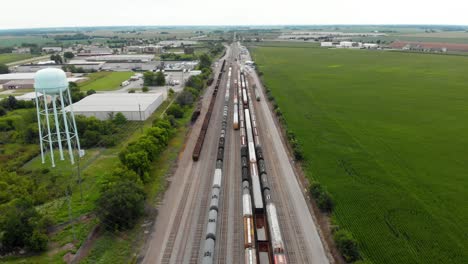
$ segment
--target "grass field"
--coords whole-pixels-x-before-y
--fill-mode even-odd
[[[97,73],[92,73],[87,76],[90,79],[80,84],[80,89],[83,91],[91,90],[100,91],[110,91],[119,89],[122,82],[129,79],[133,74],[132,72],[95,72]]]
[[[289,126],[296,134],[303,147],[307,161],[305,167],[308,178],[319,180],[331,193],[336,204],[333,216],[339,225],[351,231],[357,239],[365,260],[375,263],[465,263],[468,258],[468,184],[467,177],[468,137],[468,103],[468,58],[463,57],[353,50],[333,50],[313,48],[256,47],[251,49],[255,60],[264,74],[264,81],[271,90],[283,112]]]
[[[27,54],[15,54],[9,53],[7,54],[0,54],[0,64],[5,64],[13,62],[27,59],[35,57],[33,56],[35,55]]]
[[[0,46],[6,47],[21,46],[21,44],[25,43],[34,44],[43,44],[51,42],[56,42],[52,39],[46,38],[39,36],[0,36]]]

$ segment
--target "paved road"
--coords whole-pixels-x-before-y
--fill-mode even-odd
[[[232,97],[235,87],[233,82],[239,68],[234,59],[226,63],[226,73],[223,77],[199,162],[193,162],[191,157],[214,87],[209,87],[203,99],[202,114],[194,125],[188,137],[185,148],[179,158],[178,167],[170,180],[170,186],[166,192],[162,202],[158,207],[158,214],[146,248],[143,253],[143,263],[200,263],[208,212],[209,196],[215,165],[218,138],[220,133],[228,67],[232,63],[231,98],[224,156],[223,179],[218,220],[218,235],[215,253],[216,263],[243,263],[243,233],[241,191],[240,141],[239,130],[235,131],[232,127]],[[262,101],[254,103],[268,172],[273,190],[272,197],[278,208],[279,219],[286,246],[289,263],[329,263],[327,256],[304,198],[302,190],[296,177],[279,133],[262,91]],[[228,48],[226,59],[233,52],[233,57],[237,57],[238,49],[236,44]],[[252,80],[261,88],[258,78],[251,72]],[[220,63],[215,68],[215,76],[218,75]]]

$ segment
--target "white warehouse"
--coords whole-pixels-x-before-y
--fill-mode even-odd
[[[137,121],[141,120],[145,120],[160,106],[164,99],[161,93],[113,93],[101,93],[97,94],[93,94],[84,98],[80,101],[72,105],[75,115],[93,116],[100,120],[104,120],[108,119],[110,115],[120,112],[129,120]]]

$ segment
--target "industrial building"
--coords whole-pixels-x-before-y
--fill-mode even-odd
[[[43,47],[42,50],[43,52],[48,53],[55,53],[60,52],[62,51],[62,47]]]
[[[137,121],[141,121],[145,120],[160,106],[164,99],[162,93],[136,93],[132,94],[128,93],[100,93],[96,94],[93,94],[84,98],[80,101],[72,105],[73,111],[76,115],[93,116],[101,120],[107,120],[110,115],[120,112],[129,120]]]
[[[40,100],[43,100],[43,94],[39,92],[38,91],[36,95],[36,92],[30,92],[19,96],[15,96],[16,101],[17,100],[26,101],[35,101],[36,97]],[[46,97],[48,102],[50,101],[50,96],[48,96]]]
[[[137,54],[133,55],[113,55],[97,56],[87,57],[86,60],[89,61],[113,62],[147,62],[151,61],[154,57],[154,55],[148,55]]]
[[[30,89],[34,87],[34,80],[35,72],[29,72],[25,73],[18,73],[0,74],[0,89]],[[71,82],[77,82],[83,79],[84,78],[75,78],[71,77],[71,73],[67,73],[68,81]],[[50,69],[50,64],[49,67]]]
[[[165,41],[160,41],[158,44],[165,47],[173,47],[173,48],[185,46],[190,46],[197,45],[197,43],[196,41],[182,40],[163,40]]]
[[[104,56],[111,55],[113,54],[113,50],[107,47],[90,46],[86,46],[75,55],[80,56],[82,57],[85,56]]]
[[[163,52],[163,47],[159,45],[149,45],[145,46],[127,46],[124,48],[125,52],[143,53],[154,54],[159,54]]]

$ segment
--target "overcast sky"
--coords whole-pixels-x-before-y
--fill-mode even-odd
[[[230,1],[208,0],[77,0],[73,1],[61,0],[0,0],[0,29],[40,27],[91,26],[148,25],[257,25],[300,24],[445,24],[468,25],[468,1],[464,0],[394,0],[390,1],[364,0],[353,1],[347,0],[238,0]]]

